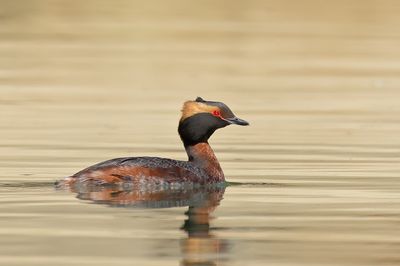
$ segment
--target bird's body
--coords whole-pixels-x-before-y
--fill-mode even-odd
[[[224,103],[205,101],[199,97],[195,101],[189,101],[184,104],[178,130],[188,156],[188,161],[184,161],[155,157],[129,157],[112,159],[91,166],[63,180],[62,183],[69,185],[89,184],[98,185],[130,183],[141,187],[146,186],[174,186],[184,184],[192,184],[201,185],[219,183],[225,181],[224,174],[216,157],[208,142],[208,138],[213,134],[216,129],[224,127],[230,124],[249,125],[246,121],[236,118],[230,110]]]

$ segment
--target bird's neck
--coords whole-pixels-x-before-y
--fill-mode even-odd
[[[223,182],[225,180],[223,172],[217,159],[210,145],[206,142],[203,142],[192,145],[185,146],[186,151],[188,155],[189,161],[195,164],[204,170],[210,178],[216,179],[215,181],[219,182]]]

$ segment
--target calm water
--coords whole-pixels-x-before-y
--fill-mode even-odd
[[[14,1],[0,0],[0,265],[396,265],[400,265],[400,68],[400,5],[398,1],[183,1],[52,1],[48,0]],[[53,182],[96,162],[115,157],[151,155],[180,159],[186,158],[176,130],[182,102],[197,96],[226,102],[239,116],[251,122],[251,127],[229,127],[216,132],[211,141],[229,181],[243,183],[225,188],[140,194],[134,191],[115,191],[107,189],[77,193],[54,190]]]

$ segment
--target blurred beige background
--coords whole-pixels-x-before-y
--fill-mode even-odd
[[[226,102],[239,117],[250,121],[251,127],[230,127],[214,134],[211,142],[229,181],[264,183],[270,184],[262,187],[241,186],[228,188],[212,223],[226,230],[213,231],[216,241],[228,242],[231,250],[215,265],[395,265],[399,260],[398,252],[400,145],[400,2],[387,0],[318,1],[314,0],[288,1],[132,1],[0,0],[0,191],[0,265],[83,265],[132,265],[139,262],[143,265],[177,265],[181,259],[179,249],[184,209],[134,211],[125,209],[112,209],[79,201],[70,194],[56,194],[51,186],[54,181],[99,161],[115,157],[147,155],[183,159],[187,158],[176,131],[182,101],[199,97]]]

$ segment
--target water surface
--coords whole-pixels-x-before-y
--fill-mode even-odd
[[[86,1],[82,2],[36,0],[32,1],[0,1],[0,169],[0,265],[336,265],[398,265],[400,261],[400,138],[400,17],[400,5],[395,1],[257,1],[152,1]],[[210,141],[229,181],[239,183],[216,191],[177,191],[167,194],[137,195],[133,192],[108,190],[83,193],[55,190],[52,185],[55,180],[74,173],[91,164],[114,157],[147,155],[181,159],[187,158],[176,131],[182,101],[198,97],[226,102],[238,116],[251,122],[251,127],[228,127],[217,132]]]

